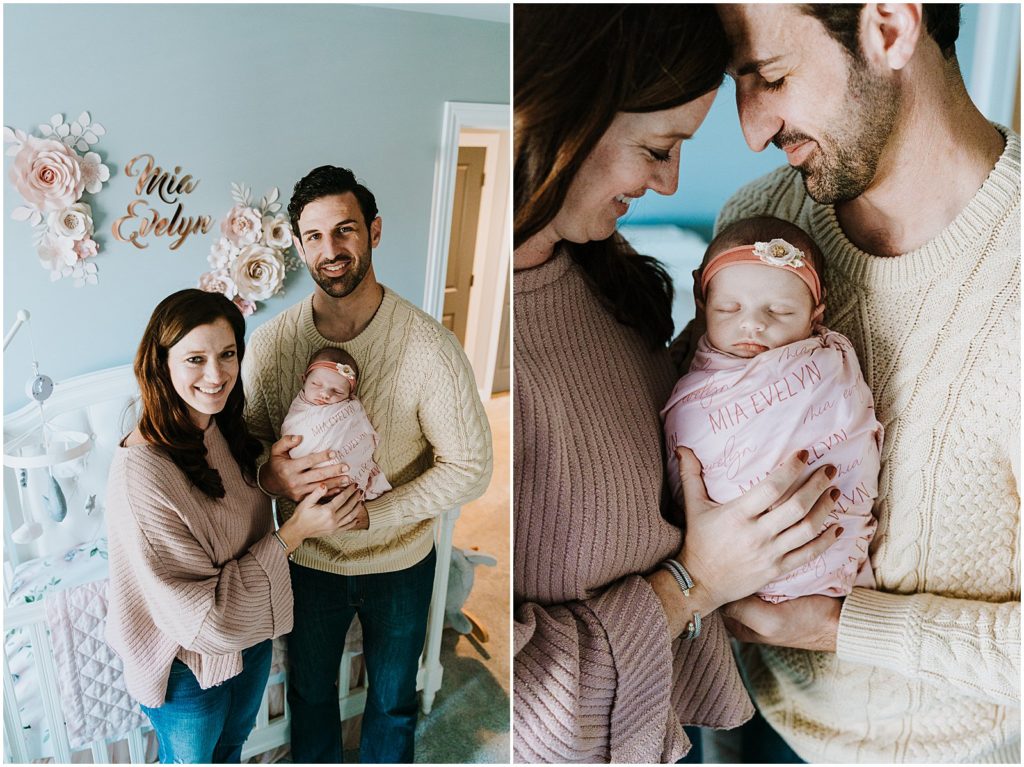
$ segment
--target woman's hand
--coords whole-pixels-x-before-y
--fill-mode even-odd
[[[776,604],[768,603],[756,596],[750,596],[722,607],[725,626],[739,641],[835,653],[839,621],[843,600],[838,598],[816,595],[797,598]]]
[[[359,519],[361,509],[365,509],[362,503],[363,495],[356,485],[352,484],[342,487],[339,493],[323,503],[319,503],[328,493],[326,486],[322,483],[300,502],[291,517],[280,527],[278,534],[286,545],[288,554],[292,553],[305,539],[325,536],[351,527],[353,522]]]
[[[833,465],[822,466],[800,485],[799,478],[806,465],[807,451],[802,451],[786,460],[746,493],[728,503],[717,504],[708,497],[702,477],[700,462],[688,448],[677,448],[685,506],[686,526],[684,544],[679,557],[696,584],[702,586],[705,609],[712,609],[748,596],[775,579],[813,560],[835,543],[842,529],[828,527],[834,520],[832,514],[839,491],[829,484],[837,471]]]
[[[335,452],[328,450],[293,459],[289,456],[289,451],[301,442],[302,436],[285,435],[272,445],[269,460],[260,467],[259,479],[260,485],[267,493],[297,502],[311,494],[321,483],[327,486],[329,495],[348,483],[347,473],[349,468],[346,464],[338,463],[317,468],[319,464],[332,460],[337,457]]]

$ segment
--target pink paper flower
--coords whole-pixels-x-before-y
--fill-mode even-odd
[[[231,243],[241,248],[259,241],[262,231],[262,221],[259,213],[256,209],[236,204],[227,215],[221,225],[222,233]]]
[[[99,155],[94,152],[88,152],[80,159],[80,164],[83,181],[87,192],[94,194],[100,191],[103,183],[109,180],[110,176],[109,168],[102,163]]]
[[[219,271],[213,271],[202,274],[199,279],[197,287],[207,292],[221,293],[230,299],[234,299],[237,293],[236,287],[232,279],[225,272]]]
[[[44,212],[56,211],[73,205],[82,195],[85,185],[77,155],[59,141],[39,138],[29,135],[16,155],[9,177],[28,205]]]
[[[241,298],[240,296],[236,296],[233,301],[245,317],[251,316],[256,310],[256,306],[255,302]]]
[[[74,242],[74,250],[79,260],[95,257],[98,252],[98,245],[91,237]]]

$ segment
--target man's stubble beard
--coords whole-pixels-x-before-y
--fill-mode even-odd
[[[894,128],[900,105],[900,94],[896,85],[870,72],[863,62],[852,60],[848,63],[847,116],[842,127],[824,133],[818,143],[818,151],[799,170],[803,177],[807,194],[818,203],[830,205],[851,200],[861,195],[872,183],[876,175],[880,159]]]
[[[372,262],[372,247],[367,245],[366,251],[358,257],[355,262],[345,274],[337,278],[329,278],[320,274],[319,269],[315,269],[307,265],[307,269],[316,284],[326,293],[334,298],[342,298],[347,296],[355,290],[363,280],[368,272]],[[325,265],[331,262],[324,262]]]

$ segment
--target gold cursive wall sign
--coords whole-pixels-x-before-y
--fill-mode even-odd
[[[133,157],[125,166],[125,175],[139,178],[135,188],[135,195],[156,196],[158,201],[175,207],[169,217],[149,205],[146,199],[136,199],[128,204],[126,214],[115,221],[112,226],[112,234],[118,241],[130,243],[141,249],[148,248],[147,235],[174,237],[169,247],[174,250],[184,243],[188,236],[197,232],[206,233],[211,229],[213,221],[211,216],[184,216],[179,196],[191,193],[200,182],[190,174],[181,175],[181,166],[175,166],[172,172],[155,165],[155,160],[152,155],[145,153]],[[127,226],[127,234],[122,230]]]

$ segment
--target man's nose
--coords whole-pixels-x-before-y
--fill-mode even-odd
[[[783,121],[774,108],[774,100],[764,93],[756,91],[748,85],[738,83],[736,89],[737,110],[743,133],[748,146],[757,153],[765,149],[782,128]]]

